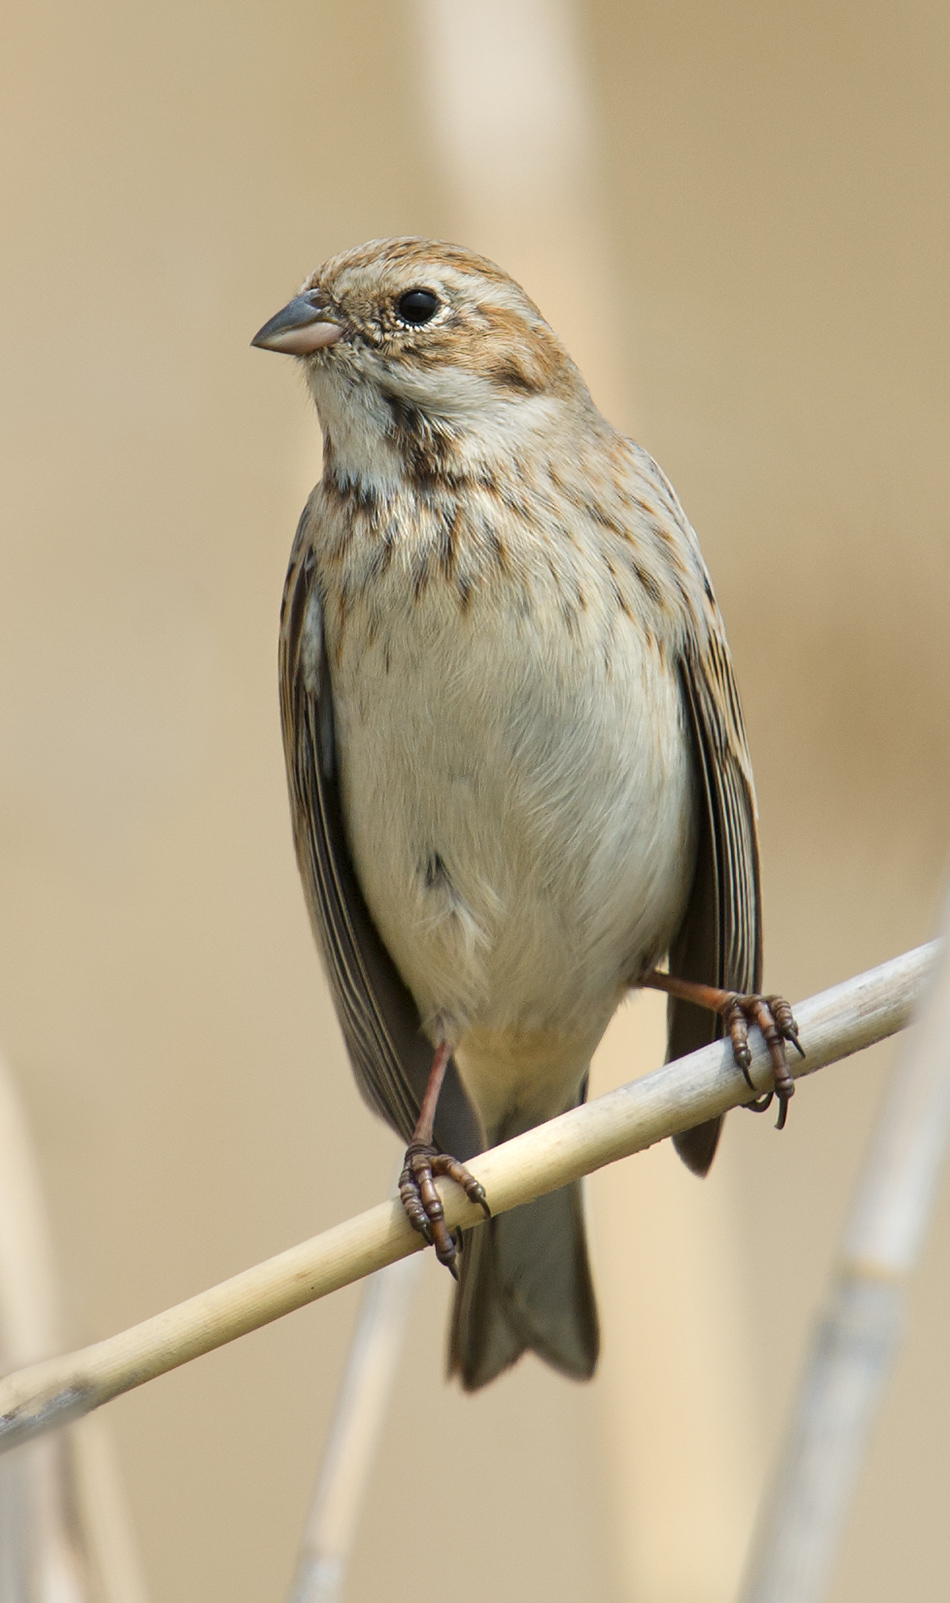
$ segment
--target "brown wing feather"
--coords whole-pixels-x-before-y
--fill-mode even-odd
[[[302,519],[285,588],[280,642],[280,687],[283,736],[296,852],[311,920],[358,1086],[367,1103],[407,1142],[412,1135],[432,1061],[432,1047],[423,1034],[416,1006],[376,929],[361,890],[349,850],[341,804],[334,744],[332,689],[322,630],[322,604],[314,557],[304,537],[305,523]],[[452,1062],[440,1096],[434,1139],[463,1162],[481,1149],[479,1126]]]
[[[710,595],[710,627],[703,651],[685,655],[681,668],[683,695],[693,738],[699,784],[700,820],[696,870],[687,912],[670,950],[670,969],[676,976],[742,992],[758,991],[761,983],[761,928],[759,870],[755,800],[750,763],[733,671],[719,616]],[[714,1014],[671,997],[668,1009],[668,1060],[700,1048],[722,1034],[722,1021]],[[674,1137],[677,1152],[694,1172],[705,1175],[713,1159],[722,1121],[714,1119]]]

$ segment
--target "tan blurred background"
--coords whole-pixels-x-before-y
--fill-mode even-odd
[[[0,510],[0,1042],[16,1068],[40,1147],[74,1340],[104,1335],[376,1200],[389,1183],[396,1145],[357,1101],[317,966],[292,859],[275,702],[276,613],[293,526],[320,463],[315,422],[290,364],[248,350],[249,336],[327,254],[368,237],[408,231],[458,238],[503,260],[555,321],[606,408],[663,462],[700,533],[724,609],[744,697],[763,816],[768,985],[801,997],[926,937],[950,836],[948,330],[950,13],[932,0],[902,6],[553,0],[367,0],[330,4],[12,0],[0,63],[2,210]],[[352,1574],[352,1603],[439,1590],[455,1600],[727,1603],[889,1060],[881,1050],[803,1086],[781,1139],[761,1120],[733,1115],[712,1179],[701,1187],[662,1150],[594,1179],[589,1190],[606,1327],[603,1373],[582,1390],[529,1363],[473,1401],[441,1381],[447,1277],[427,1272]],[[357,1301],[349,1291],[111,1405],[153,1603],[281,1600]],[[875,1439],[833,1591],[836,1603],[944,1593],[948,1568],[950,1209],[943,1203],[916,1286],[909,1334]],[[626,1011],[596,1065],[601,1086],[655,1064],[659,1021],[646,1001]],[[448,1490],[432,1505],[433,1463]]]

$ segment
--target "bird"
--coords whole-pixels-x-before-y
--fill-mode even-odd
[[[472,1392],[532,1351],[564,1375],[585,1380],[595,1371],[601,1337],[577,1183],[498,1216],[466,1164],[473,1156],[583,1102],[593,1053],[619,1003],[637,986],[668,993],[668,1059],[727,1034],[750,1087],[748,1029],[758,1024],[769,1046],[781,1125],[793,1090],[784,1043],[802,1050],[789,1004],[761,994],[760,887],[754,779],[724,626],[696,536],[667,478],[644,448],[620,434],[599,412],[577,367],[528,294],[498,265],[459,245],[403,236],[372,241],[330,258],[255,336],[252,345],[296,358],[322,427],[323,469],[297,527],[282,604],[279,656],[281,717],[295,847],[307,905],[359,1091],[407,1145],[399,1192],[408,1217],[458,1279],[449,1338],[449,1372]],[[719,1117],[673,1137],[677,1152],[697,1175],[707,1173],[720,1135]],[[435,1178],[456,1180],[487,1220],[455,1235],[447,1229]]]

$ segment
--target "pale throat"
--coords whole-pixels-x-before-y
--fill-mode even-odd
[[[419,463],[431,456],[435,479],[440,465],[448,478],[493,479],[509,471],[516,476],[526,454],[538,461],[565,448],[571,433],[571,420],[562,416],[562,404],[548,395],[511,400],[481,380],[467,374],[453,395],[446,385],[431,399],[409,384],[402,394],[368,381],[343,384],[327,382],[323,375],[312,374],[309,382],[323,431],[325,467],[338,486],[384,499],[419,487]]]

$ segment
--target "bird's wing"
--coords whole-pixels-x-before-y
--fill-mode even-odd
[[[306,537],[306,512],[298,530],[284,594],[280,642],[280,682],[282,725],[296,854],[311,919],[358,1086],[365,1099],[407,1142],[412,1136],[432,1061],[432,1047],[423,1034],[417,1008],[376,929],[359,885],[346,836],[335,748],[331,677],[322,628],[322,600],[314,555]],[[463,1162],[482,1148],[478,1123],[452,1062],[439,1099],[434,1139]]]
[[[626,492],[639,505],[638,555],[648,570],[651,566],[664,624],[675,621],[677,659],[685,721],[692,741],[698,808],[698,836],[694,877],[685,914],[669,950],[670,973],[680,978],[743,993],[758,991],[761,968],[761,915],[755,793],[740,704],[722,619],[695,534],[670,483],[652,457],[634,442],[628,442]],[[668,1060],[705,1046],[723,1033],[722,1020],[710,1012],[671,996],[668,1005]],[[696,1173],[705,1173],[713,1158],[721,1121],[716,1119],[673,1138],[679,1154]]]
[[[670,971],[679,977],[745,993],[758,991],[761,981],[761,911],[755,794],[741,711],[730,656],[718,610],[708,589],[704,639],[684,653],[680,666],[682,693],[693,740],[699,798],[699,831],[696,870],[686,914],[670,950]],[[671,997],[668,1012],[668,1059],[674,1059],[701,1047],[722,1034],[722,1019],[689,1003]],[[721,1120],[711,1121],[674,1138],[678,1152],[694,1171],[705,1174],[713,1158]]]

